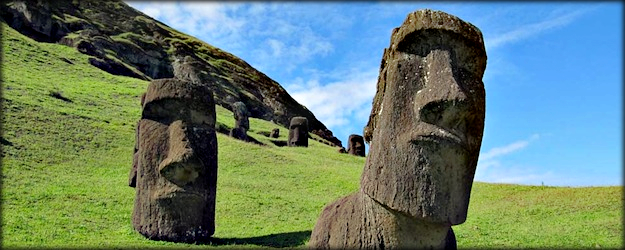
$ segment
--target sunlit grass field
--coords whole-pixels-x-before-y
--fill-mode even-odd
[[[139,97],[149,82],[127,77],[114,76],[89,65],[86,56],[69,47],[35,42],[2,24],[2,247],[143,248],[244,248],[277,247],[304,248],[318,215],[326,204],[357,190],[365,158],[338,153],[336,148],[311,140],[308,148],[277,147],[268,138],[257,133],[280,128],[280,140],[286,140],[288,129],[267,121],[251,118],[249,135],[266,145],[245,143],[218,133],[218,173],[215,241],[208,245],[199,245],[152,241],[148,240],[133,230],[130,221],[135,191],[126,185],[132,161],[135,125],[140,116]],[[459,248],[623,248],[622,212],[623,208],[622,187],[597,187],[575,188],[474,183],[467,222],[454,227]],[[217,106],[217,122],[230,127],[235,123],[231,112]]]

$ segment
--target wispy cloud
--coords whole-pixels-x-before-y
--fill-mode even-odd
[[[550,30],[568,25],[594,8],[585,8],[568,12],[560,15],[558,10],[553,12],[556,16],[548,19],[533,23],[525,24],[512,28],[511,30],[488,37],[485,37],[485,45],[489,50],[535,36]]]
[[[535,134],[528,138],[528,139],[517,141],[507,145],[490,149],[490,150],[485,153],[481,154],[479,159],[482,161],[485,161],[508,154],[509,154],[522,149],[526,147],[533,141],[540,138],[539,134]]]
[[[503,146],[492,148],[485,153],[481,153],[478,162],[475,178],[478,181],[498,183],[512,183],[535,184],[540,184],[544,181],[553,177],[551,172],[545,172],[539,173],[535,168],[521,165],[518,163],[512,163],[505,161],[506,156],[522,150],[522,149],[526,148],[532,143],[540,138],[540,134],[532,134],[529,138],[513,142]]]
[[[513,166],[508,168],[499,168],[489,172],[487,176],[487,182],[494,183],[522,184],[529,185],[562,185],[562,180],[552,171],[545,171],[541,172],[534,167],[522,166]]]

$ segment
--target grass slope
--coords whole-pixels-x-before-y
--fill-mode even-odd
[[[113,76],[89,65],[86,56],[69,47],[53,44],[37,43],[2,24],[3,75],[2,130],[2,247],[144,248],[149,247],[218,248],[301,247],[307,242],[318,215],[326,204],[357,190],[360,176],[365,159],[335,152],[336,148],[311,140],[308,148],[275,147],[266,137],[256,133],[280,127],[282,140],[286,140],[287,129],[260,119],[251,119],[251,136],[267,145],[263,146],[241,142],[219,134],[219,170],[216,215],[216,242],[211,246],[180,244],[147,240],[133,230],[130,222],[135,190],[127,186],[127,177],[131,166],[135,125],[140,113],[139,97],[149,82],[127,77]],[[550,247],[585,248],[593,247],[622,248],[622,187],[567,188],[474,183],[467,222],[455,228],[459,248],[546,248]],[[233,126],[232,113],[218,106],[218,122],[228,126]]]

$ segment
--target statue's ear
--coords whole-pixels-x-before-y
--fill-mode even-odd
[[[380,65],[380,72],[378,77],[378,81],[376,87],[376,91],[375,95],[373,99],[372,108],[369,119],[367,125],[363,129],[363,138],[366,143],[370,144],[372,140],[373,133],[377,124],[378,116],[381,109],[382,103],[384,96],[386,85],[387,60],[390,55],[390,50],[385,47]]]
[[[129,175],[128,184],[131,187],[135,188],[136,186],[137,173],[138,157],[138,153],[135,152],[133,158],[133,162],[131,170]]]
[[[134,188],[136,187],[137,171],[138,166],[139,162],[139,153],[138,155],[139,140],[140,122],[138,122],[136,126],[136,136],[133,156],[133,160],[131,170],[129,176],[128,184],[129,186]]]

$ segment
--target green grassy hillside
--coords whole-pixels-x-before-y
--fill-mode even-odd
[[[212,246],[180,244],[147,240],[133,230],[130,221],[135,191],[126,184],[132,160],[135,124],[140,115],[139,97],[149,83],[133,78],[110,75],[88,64],[86,56],[69,47],[53,44],[37,43],[2,24],[2,95],[2,247],[95,247],[112,248],[181,247],[185,248],[230,247],[302,247],[307,242],[318,215],[326,204],[357,190],[365,158],[337,153],[337,149],[312,140],[308,148],[276,147],[266,137],[256,133],[280,127],[282,140],[286,140],[287,129],[263,120],[251,119],[250,135],[267,145],[263,146],[241,142],[218,133],[219,151],[219,171],[217,196],[215,241]],[[622,248],[622,187],[570,188],[474,183],[467,223],[455,227],[459,248],[528,248],[564,247],[569,248]],[[218,107],[218,123],[231,127],[234,121],[229,110]]]

